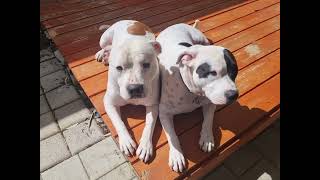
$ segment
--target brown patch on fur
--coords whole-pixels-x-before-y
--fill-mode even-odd
[[[135,22],[127,28],[127,32],[130,34],[135,35],[142,35],[142,36],[146,34],[146,30],[147,31],[152,33],[152,31],[149,27],[142,23],[138,22]]]

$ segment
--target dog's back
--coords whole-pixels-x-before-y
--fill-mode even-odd
[[[187,24],[181,23],[170,26],[161,32],[158,36],[156,40],[159,42],[162,48],[162,52],[159,56],[159,62],[167,67],[170,66],[175,66],[176,59],[179,53],[187,48],[183,45],[179,45],[179,43],[183,43],[186,45],[188,44],[193,45],[197,44],[208,45],[210,44],[209,40],[206,37],[202,32],[194,27]],[[197,21],[194,26],[197,26]]]
[[[207,38],[206,37],[200,30],[196,29],[197,26],[197,22],[194,26],[196,26],[196,27],[194,27],[187,24],[181,23],[170,26],[164,30],[158,35],[157,40],[157,41],[167,45],[162,48],[171,48],[171,45],[176,46],[174,45],[178,45],[178,43],[183,42],[189,43],[193,45],[196,44],[201,44],[205,45],[210,44]]]

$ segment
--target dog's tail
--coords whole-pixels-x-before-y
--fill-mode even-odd
[[[200,20],[196,19],[193,25],[194,28],[198,28],[198,23],[199,25]]]
[[[99,28],[100,31],[108,29],[110,26],[111,25],[101,25]]]

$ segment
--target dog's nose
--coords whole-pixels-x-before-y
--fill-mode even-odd
[[[225,96],[228,100],[229,101],[231,102],[237,99],[239,95],[238,91],[234,90],[229,90],[224,93]]]
[[[127,88],[129,94],[130,94],[132,98],[137,98],[142,97],[143,91],[143,84],[129,84]]]

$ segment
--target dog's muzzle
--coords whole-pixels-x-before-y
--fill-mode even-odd
[[[144,96],[144,91],[143,84],[129,84],[127,87],[128,92],[131,98],[143,98]]]

